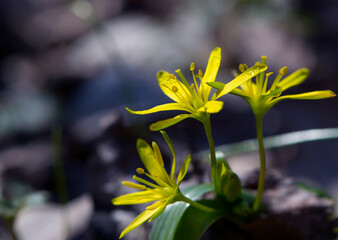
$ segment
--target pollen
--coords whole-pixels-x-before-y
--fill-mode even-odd
[[[137,167],[136,172],[140,174],[144,174],[145,170],[142,168],[138,168]]]
[[[195,63],[193,61],[190,66],[190,71],[194,71],[195,67]]]
[[[171,90],[176,93],[177,91],[178,93],[178,88],[176,86],[172,86]]]

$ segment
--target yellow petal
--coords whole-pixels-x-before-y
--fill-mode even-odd
[[[161,201],[161,202],[162,203],[157,206],[157,210],[152,216],[149,221],[150,222],[154,220],[162,214],[166,207],[172,200],[175,196],[176,195],[172,195],[172,196],[168,198],[165,200]]]
[[[208,101],[205,105],[198,109],[198,113],[199,112],[216,113],[220,111],[223,107],[223,102],[221,101]]]
[[[277,85],[283,89],[283,91],[289,88],[300,84],[305,81],[309,74],[309,70],[305,68],[303,68],[294,72],[286,77],[282,80],[281,79],[280,83]]]
[[[121,239],[124,236],[128,233],[130,232],[142,224],[154,215],[158,210],[157,208],[150,210],[146,210],[136,217],[124,230],[121,234],[119,238]],[[162,208],[162,205],[161,206]]]
[[[192,117],[192,114],[180,114],[173,118],[168,119],[159,121],[150,125],[149,129],[152,131],[157,131],[162,130],[175,124],[187,118]]]
[[[290,99],[309,100],[315,100],[329,98],[334,97],[337,95],[332,91],[328,90],[324,90],[322,91],[316,91],[304,93],[299,94],[282,96],[273,100],[269,105],[270,107],[274,105],[278,102],[282,100]]]
[[[201,82],[202,88],[200,89],[203,89],[203,100],[206,101],[208,100],[211,88],[208,84],[207,86],[207,82],[214,82],[216,78],[220,65],[221,59],[221,48],[217,47],[211,53],[209,58],[207,67],[204,75]]]
[[[154,178],[153,180],[157,182],[161,187],[163,183],[163,182],[167,183],[170,187],[171,183],[164,167],[161,162],[157,159],[156,155],[152,147],[145,141],[141,139],[137,139],[137,150],[142,161],[144,165],[148,171]],[[156,180],[157,176],[160,180]]]
[[[165,104],[159,105],[147,110],[135,111],[132,110],[128,108],[126,108],[127,111],[132,114],[136,114],[141,115],[153,113],[163,111],[177,110],[188,111],[187,108],[186,108],[181,105],[177,103],[169,103]]]
[[[140,204],[158,200],[163,198],[164,197],[159,190],[155,189],[151,189],[147,190],[133,193],[126,194],[112,199],[112,204],[115,205],[125,205]]]
[[[159,71],[157,74],[158,83],[163,92],[170,98],[176,102],[183,104],[186,104],[187,101],[192,100],[192,97],[189,91],[184,85],[184,84],[177,79],[176,76],[165,71]]]
[[[248,69],[242,73],[230,82],[224,86],[224,87],[220,93],[218,93],[217,98],[218,98],[230,92],[234,89],[241,85],[245,82],[249,80],[260,73],[265,71],[267,68],[267,66],[263,64],[258,64]]]
[[[179,185],[185,176],[188,170],[191,160],[191,156],[189,155],[188,155],[185,160],[183,164],[182,165],[177,178],[177,185]]]
[[[175,181],[175,177],[176,161],[176,155],[173,144],[171,140],[168,135],[167,135],[165,131],[160,131],[165,140],[169,147],[172,153],[173,157],[171,172],[170,177],[171,175],[171,179],[174,183]]]

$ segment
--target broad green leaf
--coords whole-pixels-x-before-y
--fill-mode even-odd
[[[281,81],[278,85],[279,86],[284,89],[283,90],[283,91],[289,88],[300,84],[305,81],[309,74],[309,70],[305,68],[302,68],[298,70],[289,75],[282,80]]]
[[[221,209],[219,212],[211,213],[206,212],[191,206],[189,206],[181,218],[177,228],[174,236],[174,240],[199,240],[207,229],[217,220],[223,217],[225,215]],[[206,203],[210,203],[217,202],[214,200],[207,201],[203,201],[203,204],[207,205]]]
[[[234,89],[241,85],[245,82],[249,80],[254,77],[260,73],[265,71],[267,69],[267,65],[262,64],[258,64],[248,69],[242,73],[230,82],[224,86],[224,87],[217,97],[218,98],[230,92]]]
[[[175,232],[181,217],[186,209],[188,208],[189,204],[181,202],[176,202],[176,203],[169,205],[159,218],[155,222],[150,233],[149,240],[173,240]],[[183,194],[193,200],[204,194],[213,190],[213,184],[203,184],[200,185],[189,187],[182,190]]]
[[[175,124],[187,118],[192,117],[192,114],[180,114],[173,118],[169,118],[169,119],[159,121],[150,125],[149,129],[152,131],[157,131],[162,130]]]
[[[154,113],[162,111],[179,110],[186,111],[188,110],[181,105],[182,104],[174,103],[169,103],[165,104],[159,105],[147,110],[135,111],[128,108],[126,108],[127,111],[132,114],[144,115],[147,114]]]

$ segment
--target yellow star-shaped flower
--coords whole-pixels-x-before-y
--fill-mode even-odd
[[[233,89],[230,93],[243,97],[249,104],[254,114],[261,117],[272,107],[277,103],[283,100],[290,99],[297,99],[312,100],[329,98],[337,95],[329,90],[315,91],[298,94],[288,95],[281,96],[282,92],[305,81],[309,74],[309,70],[303,67],[284,78],[282,77],[287,74],[288,68],[284,67],[280,69],[279,73],[273,82],[270,88],[268,88],[268,80],[272,73],[272,72],[267,73],[263,72],[256,76],[255,80],[252,79],[242,84],[237,88]],[[208,84],[220,90],[221,91],[227,85],[217,82]],[[241,72],[245,72],[248,67],[244,64],[242,64],[238,67]],[[260,64],[266,64],[266,57],[263,56]]]
[[[189,112],[187,114],[181,114],[174,117],[154,123],[149,128],[154,131],[161,130],[177,123],[187,118],[194,118],[202,122],[205,122],[207,117],[212,113],[217,113],[223,108],[223,101],[217,101],[218,98],[228,93],[237,87],[266,69],[266,65],[260,64],[248,69],[238,76],[224,87],[223,90],[216,95],[214,93],[210,98],[210,93],[212,88],[207,84],[215,81],[221,61],[221,49],[218,47],[211,52],[206,70],[204,76],[200,69],[196,75],[194,72],[195,68],[195,64],[191,62],[190,70],[191,70],[194,83],[190,85],[185,78],[179,69],[176,72],[180,80],[173,74],[163,71],[158,72],[157,77],[159,86],[164,93],[175,102],[157,106],[147,110],[139,111],[134,111],[126,108],[130,113],[137,114],[148,114],[162,111],[177,110]],[[196,79],[200,79],[200,84],[199,86]]]
[[[177,177],[175,177],[176,157],[174,149],[171,141],[165,132],[161,132],[169,146],[173,155],[173,160],[170,177],[166,172],[160,150],[157,144],[153,142],[151,147],[148,143],[141,139],[137,139],[137,149],[140,157],[148,173],[142,168],[137,168],[137,173],[145,175],[153,181],[153,183],[139,177],[135,176],[132,178],[141,183],[141,184],[125,181],[121,184],[140,191],[138,192],[128,194],[111,199],[114,205],[123,205],[140,204],[150,202],[156,202],[146,208],[146,210],[136,217],[126,228],[121,234],[120,238],[136,228],[149,219],[151,221],[157,218],[165,210],[166,206],[177,201],[189,201],[189,199],[185,198],[180,191],[179,186],[186,174],[191,160],[191,155],[187,156],[181,168]]]

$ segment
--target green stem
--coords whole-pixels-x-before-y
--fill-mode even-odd
[[[211,178],[214,185],[216,188],[216,180],[217,182],[216,176],[217,178],[216,169],[216,158],[214,141],[213,139],[211,126],[210,119],[210,114],[207,114],[206,119],[203,123],[206,134],[208,140],[210,152],[211,164]]]
[[[181,201],[185,202],[203,211],[210,213],[214,213],[218,212],[218,210],[213,208],[208,207],[204,205],[190,199],[186,197],[182,194],[181,197]]]
[[[253,207],[253,211],[257,211],[259,210],[262,198],[264,187],[265,178],[266,164],[265,154],[263,140],[263,129],[262,131],[263,116],[259,115],[255,115],[256,121],[257,140],[258,140],[260,159],[260,172],[258,185],[256,198]]]
[[[14,222],[15,218],[13,217],[14,218],[5,219],[5,223],[6,227],[9,232],[11,239],[12,240],[16,240],[18,239],[14,229]]]

